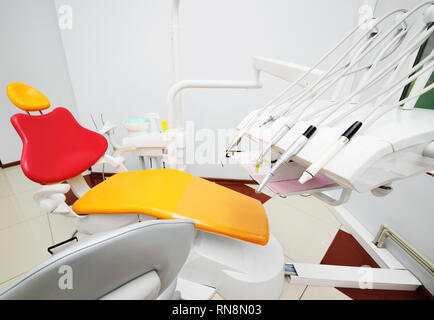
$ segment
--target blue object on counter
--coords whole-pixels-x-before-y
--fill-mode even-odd
[[[149,123],[151,119],[147,118],[133,117],[135,118],[131,118],[124,121],[125,124],[134,124]]]

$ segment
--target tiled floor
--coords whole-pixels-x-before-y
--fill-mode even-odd
[[[0,287],[5,285],[15,278],[49,257],[47,247],[69,237],[74,228],[75,222],[73,218],[67,218],[60,216],[46,215],[32,200],[33,192],[40,187],[26,178],[18,166],[0,170]],[[286,198],[274,197],[264,203],[270,222],[270,230],[280,242],[284,250],[287,261],[293,261],[319,263],[323,258],[340,227],[339,223],[320,201],[312,197],[295,196]],[[281,298],[293,300],[304,299],[350,299],[335,288],[323,288],[292,285],[286,281]],[[221,298],[216,295],[215,299]]]
[[[311,196],[293,196],[285,198],[278,197],[269,192],[264,190],[272,198],[266,202],[264,204],[269,220],[270,226],[270,231],[279,241],[283,249],[287,262],[320,263],[341,226],[339,222],[321,201]],[[350,298],[342,293],[334,287],[327,287],[323,288],[297,285],[293,285],[285,281],[284,289],[280,298],[286,300],[314,300],[318,299],[335,300],[350,300]],[[248,185],[254,189],[257,185]]]
[[[52,216],[48,217],[38,206],[33,200],[33,193],[41,186],[32,182],[24,176],[19,166],[4,169],[0,169],[0,282],[0,287],[4,286],[15,278],[24,273],[50,256],[47,251],[47,247],[67,238],[74,228],[75,221],[71,218]]]

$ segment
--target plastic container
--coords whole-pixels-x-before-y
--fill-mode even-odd
[[[124,127],[130,132],[137,132],[150,131],[150,128],[151,122],[149,118],[145,118],[136,117],[125,120],[123,123]]]

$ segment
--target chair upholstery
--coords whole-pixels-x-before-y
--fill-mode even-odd
[[[31,180],[41,184],[47,184],[60,182],[73,177],[85,171],[97,162],[100,157],[103,156],[108,146],[107,140],[102,135],[84,128],[76,121],[71,113],[66,108],[56,108],[50,113],[43,115],[36,115],[16,114],[11,117],[12,124],[20,136],[23,143],[23,147],[21,159],[21,166],[24,173]]]
[[[122,297],[133,299],[143,297],[147,290],[134,285],[135,282],[147,283],[141,280],[146,275],[155,271],[160,279],[159,295],[173,283],[189,255],[195,233],[194,223],[190,220],[154,220],[130,225],[108,233],[83,240],[56,254],[15,281],[0,293],[0,299],[82,299],[119,298],[122,290]],[[65,286],[67,280],[63,281],[67,269],[70,269],[69,287]]]
[[[50,107],[50,101],[42,93],[35,89],[25,84],[17,82],[11,82],[7,87],[7,94],[12,103],[19,108],[25,111],[31,112],[32,111],[39,111],[47,109]]]
[[[268,221],[265,211],[261,203],[257,200],[209,181],[178,170],[168,169],[154,169],[119,173],[109,178],[91,189],[73,204],[73,211],[79,214],[105,214],[138,213],[149,215],[161,219],[170,219],[189,218],[194,220],[197,229],[215,233],[262,245],[267,244],[269,238]]]

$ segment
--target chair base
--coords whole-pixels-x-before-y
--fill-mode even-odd
[[[267,245],[262,246],[215,234],[198,231],[193,247],[185,265],[181,270],[179,277],[206,286],[216,288],[217,293],[222,297],[229,300],[240,299],[278,299],[282,292],[284,281],[284,257],[282,248],[275,238],[271,235]]]
[[[78,218],[76,228],[79,233],[88,235],[92,235],[117,229],[140,221],[138,214],[91,214],[87,215],[83,215]]]
[[[284,256],[282,248],[276,239],[271,234],[268,243],[264,246],[204,231],[197,230],[196,238],[186,263],[181,270],[179,278],[186,281],[179,283],[178,288],[182,299],[190,299],[189,297],[196,299],[209,299],[211,291],[215,290],[221,297],[228,300],[245,299],[257,300],[270,299],[278,299],[282,292],[284,281]],[[112,230],[131,223],[156,219],[149,216],[133,214],[91,214],[77,220],[77,228],[80,233],[91,234]]]

